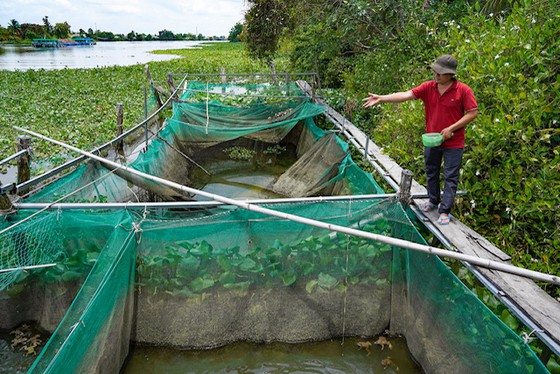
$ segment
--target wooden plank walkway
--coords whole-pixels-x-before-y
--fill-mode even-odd
[[[477,276],[509,309],[512,313],[520,318],[534,333],[542,341],[556,354],[560,356],[560,303],[545,292],[532,280],[516,275],[478,267],[471,267]],[[510,257],[482,236],[453,217],[449,225],[443,226],[435,224],[439,214],[434,211],[426,213],[420,210],[420,205],[428,199],[414,199],[411,207],[430,231],[443,240],[448,248],[465,254],[510,264]],[[382,153],[381,149],[360,130],[340,114],[330,107],[320,98],[314,95],[311,87],[305,81],[297,81],[298,85],[306,94],[312,98],[313,102],[326,108],[325,116],[363,153],[367,150],[368,158],[383,169],[382,173],[391,185],[398,187],[403,168],[388,156]],[[411,191],[412,195],[426,196],[427,190],[413,179]]]

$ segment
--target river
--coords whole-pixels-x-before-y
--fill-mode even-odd
[[[152,41],[126,42],[99,42],[92,46],[77,46],[57,48],[36,48],[29,45],[24,46],[18,45],[0,45],[0,70],[19,71],[44,69],[51,70],[69,68],[90,68],[112,66],[116,65],[125,66],[154,61],[164,61],[179,57],[171,54],[154,54],[149,52],[156,50],[163,50],[193,48],[199,45],[201,41]]]

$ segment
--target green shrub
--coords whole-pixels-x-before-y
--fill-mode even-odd
[[[514,6],[509,13],[484,15],[474,12],[454,21],[448,21],[433,27],[416,27],[417,33],[425,36],[426,43],[417,43],[415,47],[428,48],[424,51],[413,50],[412,55],[431,56],[431,60],[441,53],[452,53],[459,59],[459,78],[473,88],[478,101],[480,114],[467,130],[464,165],[459,188],[467,190],[469,194],[459,198],[456,213],[462,221],[489,238],[499,247],[512,256],[514,264],[535,270],[556,274],[560,273],[560,222],[559,217],[560,199],[557,192],[560,188],[560,108],[558,101],[560,90],[560,43],[560,10],[556,4],[542,2]],[[386,105],[369,110],[364,116],[367,120],[361,127],[399,163],[412,170],[419,181],[425,182],[420,138],[424,125],[422,102],[415,101],[397,105]],[[379,54],[363,56],[353,72],[347,76],[347,88],[357,97],[364,97],[369,92],[386,93],[409,89],[432,77],[424,69],[421,58],[415,60],[413,65],[404,64],[411,52],[391,47]],[[558,287],[543,285],[552,295],[559,296]],[[407,42],[409,33],[404,33],[403,41]]]

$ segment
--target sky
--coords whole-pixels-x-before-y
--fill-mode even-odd
[[[72,31],[86,30],[90,29],[111,32],[115,34],[127,34],[131,32],[157,35],[159,31],[166,30],[171,31],[176,34],[189,33],[207,36],[228,36],[231,29],[238,22],[242,22],[248,5],[245,0],[177,0],[171,1],[155,0],[0,0],[0,23],[1,27],[7,27],[13,18],[21,24],[28,23],[44,25],[42,19],[46,16],[53,27],[57,23],[68,22]]]

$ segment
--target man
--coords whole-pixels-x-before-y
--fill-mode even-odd
[[[439,217],[437,221],[440,225],[448,225],[450,220],[450,212],[453,205],[459,178],[459,172],[462,162],[466,125],[472,121],[478,114],[477,103],[471,88],[455,78],[458,61],[451,55],[442,55],[428,68],[432,70],[434,75],[434,80],[425,82],[412,90],[385,95],[370,94],[365,99],[364,109],[380,103],[398,103],[410,100],[420,99],[424,102],[425,108],[426,132],[433,132],[442,133],[443,141],[439,147],[425,147],[424,152],[425,169],[427,178],[427,188],[429,200],[420,207],[423,211],[428,212],[438,207]],[[443,194],[440,199],[440,175],[442,159],[444,184]]]

